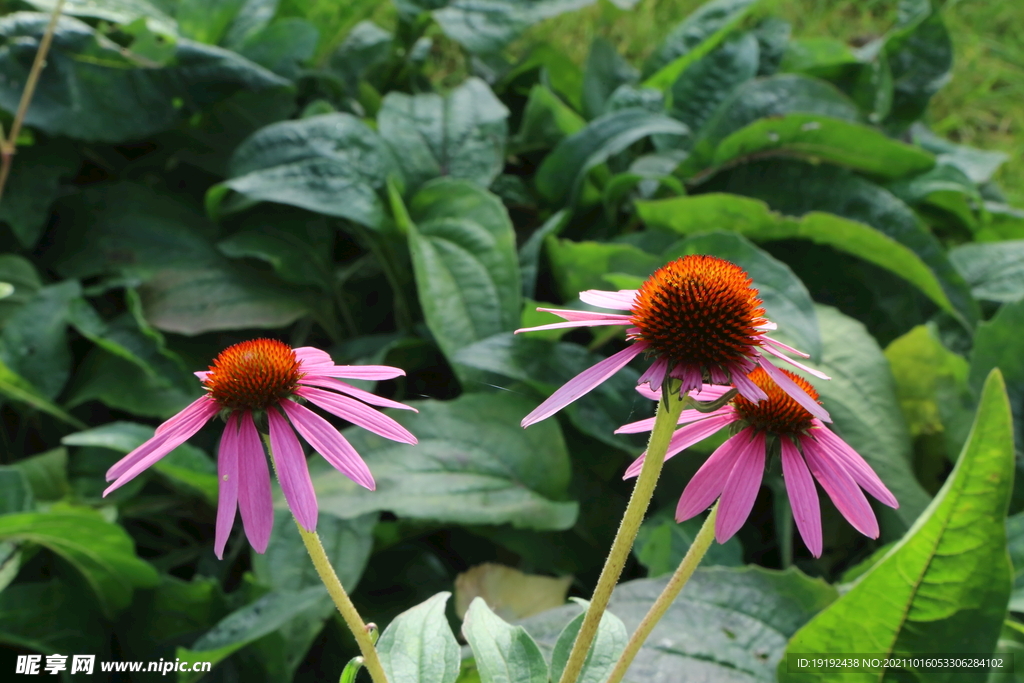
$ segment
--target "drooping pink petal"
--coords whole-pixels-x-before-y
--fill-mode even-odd
[[[646,398],[657,401],[661,399],[661,388],[652,388],[646,384],[637,384],[636,391]]]
[[[333,414],[388,439],[409,444],[416,444],[417,440],[415,436],[393,419],[362,403],[346,396],[310,387],[299,387],[295,393]]]
[[[889,507],[898,508],[899,503],[870,466],[856,451],[835,434],[822,424],[818,423],[815,428],[810,431],[810,435],[817,439],[830,452],[835,456],[860,486],[877,499]]]
[[[761,340],[778,348],[789,352],[803,358],[809,358],[810,355],[774,339],[770,338],[765,335],[760,335]]]
[[[661,387],[663,383],[668,370],[668,361],[664,358],[657,358],[638,379],[638,386],[647,384],[650,387]]]
[[[798,449],[788,437],[780,437],[783,475],[795,522],[803,541],[814,557],[820,557],[822,552],[822,535],[819,500],[814,482],[805,462]],[[808,437],[800,437],[802,442]]]
[[[370,490],[375,490],[375,484],[371,473],[363,460],[342,434],[323,418],[303,406],[285,399],[279,404],[300,434],[333,466],[354,481]]]
[[[688,363],[683,364],[678,364],[670,371],[670,376],[681,381],[680,394],[688,393],[694,390],[701,391],[703,387],[703,378],[701,369]]]
[[[746,428],[730,438],[711,455],[686,486],[680,498],[676,512],[676,521],[680,522],[693,517],[705,510],[720,496],[735,463],[736,455],[750,440],[753,430]]]
[[[237,415],[233,413],[229,418],[221,439],[218,451],[218,504],[215,527],[215,553],[218,559],[223,559],[223,551],[233,525],[238,505],[238,451],[239,443]]]
[[[546,400],[522,420],[521,424],[524,428],[548,417],[590,391],[613,375],[646,349],[648,345],[643,342],[634,342],[621,351],[603,360],[579,374],[557,390]]]
[[[580,293],[579,297],[584,302],[594,306],[619,310],[631,310],[637,294],[637,290],[622,290],[614,291],[592,290],[587,290]]]
[[[741,370],[738,369],[731,372],[731,378],[739,394],[748,400],[755,403],[759,402],[768,398],[767,394],[758,386]]]
[[[766,454],[765,447],[765,432],[757,431],[748,443],[739,449],[734,457],[735,463],[723,488],[715,525],[716,540],[720,543],[724,543],[734,535],[747,519],[753,506],[762,481]]]
[[[590,319],[557,323],[553,323],[526,328],[522,328],[515,330],[515,334],[538,331],[584,327],[625,325],[629,324],[629,320],[620,320],[612,318],[605,318],[603,319]]]
[[[811,471],[841,513],[858,531],[872,538],[878,538],[879,528],[874,514],[861,489],[844,467],[834,461],[820,443],[812,439],[803,439],[801,443],[805,460]]]
[[[266,551],[273,525],[274,517],[269,468],[259,434],[256,429],[251,415],[248,411],[240,413],[238,440],[239,509],[246,535],[253,549],[262,554]]]
[[[302,528],[308,531],[314,531],[317,523],[318,507],[307,464],[301,446],[288,421],[275,410],[271,409],[266,412],[269,422],[272,454],[282,491],[293,514]]]
[[[384,398],[372,393],[355,387],[342,381],[329,377],[324,377],[311,374],[299,380],[298,385],[318,386],[337,390],[371,405],[383,407],[407,410],[419,413],[416,408],[390,399]]]
[[[800,387],[763,356],[759,358],[759,364],[778,386],[813,416],[825,422],[832,422],[828,412]]]
[[[154,435],[158,435],[171,429],[183,421],[189,420],[198,412],[204,412],[210,409],[213,402],[208,393],[204,395],[194,401],[181,411],[159,425],[156,429]],[[108,480],[113,477],[108,476]]]
[[[664,459],[666,461],[693,445],[712,435],[736,420],[735,411],[730,407],[725,407],[719,411],[705,415],[706,419],[687,425],[675,431],[672,436]],[[623,478],[627,479],[638,475],[642,467],[646,455],[646,451],[627,468]]]
[[[822,372],[805,365],[789,357],[768,345],[760,347],[765,351],[785,361],[801,370],[821,379],[829,380],[832,378]]]
[[[217,406],[211,401],[192,412],[189,418],[177,422],[174,427],[156,435],[123,458],[107,471],[107,480],[115,480],[104,492],[104,496],[127,483],[179,446],[196,433],[217,411]]]
[[[729,406],[724,406],[712,412],[705,413],[692,409],[683,410],[680,415],[677,421],[677,425],[684,425],[728,412],[732,412],[733,409]],[[614,433],[619,434],[640,433],[652,431],[656,417],[642,420],[624,425],[616,429]]]
[[[334,366],[334,361],[328,353],[314,347],[298,347],[293,350],[297,360],[301,361],[304,370],[314,366]]]
[[[560,309],[538,308],[537,311],[550,313],[569,321],[616,321],[616,324],[630,324],[630,316],[626,315],[592,311],[571,309]]]

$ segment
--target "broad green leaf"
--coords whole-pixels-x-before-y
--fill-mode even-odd
[[[209,105],[238,92],[289,88],[291,83],[229,51],[206,46],[184,39],[178,39],[172,61],[155,67],[98,34],[89,25],[69,17],[61,17],[47,59],[51,67],[43,71],[24,122],[51,135],[90,141],[115,142],[138,140],[173,127],[195,108]],[[0,69],[8,76],[0,86],[0,108],[12,113],[16,108],[36,50],[49,19],[48,14],[16,13],[0,19],[0,36],[5,44],[0,49]]]
[[[49,414],[68,424],[80,428],[85,428],[84,424],[47,399],[30,383],[9,368],[0,359],[0,394],[11,400],[25,404],[32,408]]]
[[[359,81],[373,77],[374,71],[386,63],[392,53],[394,35],[371,21],[360,21],[352,29],[330,57],[329,63],[331,70],[340,75],[350,93],[359,94]]]
[[[734,163],[752,155],[760,156],[771,153],[823,161],[850,168],[879,177],[896,178],[928,170],[935,164],[932,155],[916,147],[896,141],[869,127],[856,123],[814,114],[795,113],[758,120],[723,139],[715,149],[709,165],[716,167]]]
[[[245,4],[245,0],[179,0],[176,9],[176,16],[181,34],[199,42],[214,45],[218,44],[226,33],[233,20]]]
[[[602,683],[610,673],[628,641],[628,635],[625,625],[609,608],[601,616],[597,632],[587,654],[577,679],[581,683]],[[585,616],[585,612],[571,620],[559,635],[552,651],[550,671],[552,680],[559,680],[564,670]],[[581,602],[585,608],[589,607],[587,603]]]
[[[844,595],[793,636],[786,654],[817,653],[877,653],[882,657],[898,657],[937,652],[993,652],[1004,619],[1011,586],[1004,520],[1010,496],[1014,464],[1011,417],[1001,374],[993,371],[986,380],[972,432],[956,466],[937,496],[900,542]],[[987,673],[928,669],[928,681],[983,681]],[[894,672],[844,673],[844,681],[876,681],[893,676],[908,676]],[[804,675],[790,673],[784,662],[777,667],[780,682],[803,680]]]
[[[757,74],[759,62],[759,48],[757,39],[750,33],[743,33],[727,40],[705,56],[691,64],[671,86],[671,115],[684,123],[697,134],[722,101],[730,95],[734,89]]]
[[[586,126],[586,121],[550,89],[538,83],[531,90],[524,108],[518,133],[510,141],[511,151],[520,154],[537,150],[553,148],[564,138],[577,132]]]
[[[655,114],[639,108],[630,108],[611,112],[589,123],[587,127],[560,142],[541,164],[535,177],[535,184],[540,194],[551,203],[557,205],[574,202],[590,169],[605,162],[608,158],[647,136],[658,134],[685,136],[690,132],[684,124],[661,114]]]
[[[58,143],[36,144],[18,149],[16,170],[9,178],[4,195],[4,200],[0,205],[0,220],[8,224],[21,246],[27,249],[33,248],[41,236],[46,224],[51,204],[57,197],[60,178],[74,173],[81,163],[77,151],[70,145]]]
[[[535,79],[568,104],[576,112],[583,110],[582,100],[583,72],[581,68],[564,50],[547,43],[538,43],[532,47],[513,68],[506,72],[496,86],[496,90],[500,92],[514,90],[521,79],[530,79],[526,82],[531,85]]]
[[[640,527],[634,545],[633,552],[638,562],[646,568],[649,577],[656,577],[674,572],[691,546],[704,521],[702,517],[693,518],[678,524],[674,518],[674,509],[666,508],[648,517]],[[733,537],[724,544],[713,543],[701,562],[701,566],[741,566],[743,562],[743,551],[738,537]]]
[[[127,653],[138,654],[160,650],[173,654],[173,646],[185,642],[191,642],[214,626],[227,612],[226,602],[219,582],[214,578],[195,574],[189,582],[170,575],[162,574],[159,585],[152,589],[136,592],[131,607],[120,616],[120,624],[128,626],[119,630],[118,635],[121,646]]]
[[[787,45],[779,67],[781,71],[806,74],[812,76],[831,79],[840,76],[846,68],[862,63],[860,59],[846,43],[838,39],[829,37],[812,37],[791,40]]]
[[[991,320],[979,324],[974,339],[974,344],[970,357],[970,384],[976,392],[980,391],[988,375],[993,368],[999,368],[1004,379],[1013,415],[1016,448],[1018,452],[1024,451],[1024,357],[1019,351],[1019,341],[1024,333],[1024,300],[1003,305]]]
[[[329,291],[332,283],[331,265],[328,255],[333,244],[333,230],[328,226],[310,222],[285,224],[266,221],[243,229],[218,243],[217,247],[225,255],[232,258],[252,257],[269,263],[283,280],[298,285],[315,285]]]
[[[450,593],[442,592],[422,603],[405,611],[392,621],[381,635],[376,647],[388,680],[412,683],[454,683],[460,672],[460,652],[458,644],[448,624],[444,611]]]
[[[986,201],[984,207],[986,214],[985,226],[979,230],[975,238],[979,242],[1023,239],[1024,235],[1024,211],[1003,203]]]
[[[168,352],[159,339],[155,338],[145,327],[141,329],[136,317],[128,311],[109,321],[104,321],[84,297],[69,302],[68,321],[78,332],[108,353],[128,361],[137,366],[150,376],[162,375],[168,378],[175,378],[183,374],[178,358]]]
[[[0,329],[10,316],[34,296],[42,286],[42,282],[33,264],[23,257],[15,254],[0,254],[0,281],[10,286],[9,293],[0,300]]]
[[[402,411],[391,416],[416,434],[419,445],[398,444],[362,430],[345,430],[345,435],[367,463],[376,480],[376,492],[364,490],[318,457],[309,463],[321,511],[349,519],[374,511],[390,511],[403,518],[467,524],[511,524],[516,527],[555,531],[571,527],[577,516],[577,503],[566,501],[570,474],[569,458],[556,421],[547,421],[524,431],[518,423],[536,404],[513,394],[498,394],[466,394],[453,401],[431,401],[411,402],[421,412],[417,415]]]
[[[582,99],[583,114],[592,119],[606,113],[606,104],[618,87],[622,85],[635,83],[639,74],[618,53],[612,44],[603,38],[597,37],[592,41],[583,76]]]
[[[973,233],[980,227],[980,219],[977,214],[983,202],[982,198],[976,186],[961,169],[948,163],[938,163],[933,169],[918,175],[889,183],[886,188],[903,201],[925,213],[933,216],[932,221],[949,222],[949,216]]]
[[[1009,303],[1024,298],[1024,239],[996,242],[963,244],[950,250],[950,260],[963,276],[976,299]]]
[[[541,20],[590,5],[594,0],[450,0],[428,4],[431,9],[442,6],[431,14],[445,34],[473,53],[486,55],[498,52],[508,43],[518,37],[525,29]]]
[[[146,0],[66,0],[61,9],[63,15],[100,19],[115,24],[129,24],[140,18],[144,19],[151,29],[170,36],[177,35],[177,23],[156,5]],[[52,12],[56,4],[56,0],[27,0],[28,4],[41,12]]]
[[[480,79],[471,78],[445,96],[429,93],[414,95],[392,92],[385,97],[378,115],[378,126],[381,135],[399,160],[409,186],[413,191],[430,179],[441,176],[465,179],[486,187],[502,171],[508,127],[507,120],[510,111],[495,96],[488,85]]]
[[[283,627],[294,619],[308,618],[308,614],[319,609],[324,602],[322,587],[311,587],[299,592],[281,591],[270,592],[254,602],[231,613],[201,637],[189,648],[178,647],[176,654],[183,662],[210,662],[215,665],[238,650]],[[203,675],[190,672],[179,672],[178,683],[195,683]]]
[[[86,509],[77,512],[23,513],[0,516],[0,540],[28,541],[43,546],[64,558],[79,571],[95,593],[106,616],[110,617],[130,604],[133,588],[153,587],[158,581],[156,570],[135,555],[133,541],[122,527],[103,520],[98,513]]]
[[[323,214],[349,219],[375,229],[383,218],[383,207],[377,192],[382,189],[388,176],[399,171],[386,142],[363,122],[348,114],[336,113],[272,124],[261,129],[245,140],[232,155],[227,180],[211,189],[207,195],[207,212],[214,216],[260,201],[283,203]],[[250,201],[224,205],[228,189],[233,191]]]
[[[481,683],[548,683],[547,665],[539,648],[522,626],[510,626],[490,610],[483,598],[477,597],[471,604],[463,622],[462,632],[473,651]]]
[[[645,73],[649,75],[643,85],[666,90],[694,63],[716,47],[743,21],[757,4],[757,0],[711,0],[700,7],[670,32],[645,65]]]
[[[740,568],[722,567],[698,568],[639,652],[624,680],[631,681],[679,680],[721,683],[772,683],[775,679],[774,668],[782,657],[788,639],[807,621],[836,598],[836,589],[820,579],[812,579],[794,568],[779,571],[750,566]],[[633,632],[665,586],[668,577],[630,581],[616,586],[607,610],[621,619],[628,632]],[[534,637],[543,651],[550,652],[562,627],[580,608],[568,606],[525,620],[522,624]]]
[[[98,400],[110,407],[143,417],[168,418],[180,411],[199,396],[201,387],[197,382],[192,387],[182,386],[166,377],[148,374],[136,365],[106,352],[99,348],[95,348],[87,354],[79,366],[68,389],[66,405],[72,408],[92,400]],[[86,425],[76,421],[77,428],[85,429]]]
[[[916,4],[926,9],[909,20],[905,20],[885,38],[883,49],[891,66],[894,88],[892,110],[886,123],[897,129],[902,129],[919,118],[925,110],[930,99],[950,78],[953,60],[953,46],[948,32],[936,8],[930,2]]]
[[[911,126],[910,132],[914,143],[935,154],[938,163],[953,165],[965,173],[972,182],[979,184],[989,181],[1000,167],[1007,161],[1008,155],[1003,152],[979,149],[965,145],[959,145],[935,134],[922,123],[918,122]]]
[[[473,342],[516,327],[521,309],[521,287],[514,231],[506,209],[497,197],[470,181],[442,178],[431,182],[415,195],[409,205],[409,212],[414,223],[409,229],[408,238],[418,293],[427,324],[445,355],[450,359],[458,349]]]
[[[286,78],[293,79],[299,75],[303,65],[314,56],[320,34],[315,26],[306,20],[294,17],[286,17],[278,20],[249,36],[241,45],[239,51],[242,56]]]
[[[61,392],[70,374],[72,361],[67,336],[67,323],[70,303],[81,295],[81,289],[77,281],[69,280],[41,288],[9,317],[0,334],[0,359],[10,370],[24,378],[44,396],[52,400]]]
[[[68,455],[65,448],[56,448],[17,461],[10,466],[23,474],[31,489],[34,498],[43,501],[57,501],[68,495],[71,491],[67,475]]]
[[[816,306],[823,350],[822,361],[816,366],[833,379],[826,381],[808,376],[833,420],[832,429],[866,460],[894,495],[901,506],[897,510],[880,507],[883,521],[893,517],[897,522],[890,528],[898,532],[909,527],[928,504],[929,496],[914,477],[910,437],[897,397],[895,383],[887,360],[877,343],[860,322],[844,315],[832,307]]]
[[[31,510],[34,505],[33,491],[25,474],[17,468],[6,466],[0,466],[0,515],[15,513]]]
[[[99,660],[105,659],[110,634],[106,629],[99,626],[94,604],[78,595],[74,588],[56,578],[44,581],[22,582],[9,586],[0,593],[0,642],[16,648],[25,648],[46,655],[57,653],[85,653],[96,654]]]
[[[626,274],[644,279],[667,261],[664,254],[650,254],[630,244],[607,242],[577,242],[567,239],[560,239],[552,236],[546,239],[546,249],[553,275],[563,298],[569,302],[577,302],[579,293],[589,289],[610,289],[610,283],[605,277],[611,274]]]
[[[711,193],[697,196],[653,201],[637,202],[638,214],[650,225],[668,228],[684,234],[700,233],[709,225],[728,225],[730,229],[756,241],[802,238],[854,255],[890,271],[914,285],[947,312],[958,314],[938,277],[919,255],[896,239],[864,223],[828,213],[812,210],[797,218],[775,213],[763,201],[727,194]],[[934,239],[926,236],[921,240],[929,243]],[[940,252],[935,251],[935,258],[940,259]]]

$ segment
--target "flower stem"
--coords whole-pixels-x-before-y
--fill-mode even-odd
[[[603,568],[589,606],[560,679],[558,683],[575,683],[579,675],[614,587],[619,578],[649,504],[662,467],[672,434],[685,404],[679,397],[678,392],[665,390],[665,399],[659,401],[654,425],[641,471]]]
[[[714,527],[718,506],[716,502],[679,566],[662,591],[631,637],[616,664],[606,683],[619,683],[623,677],[642,645],[683,588],[706,553],[714,538]]]
[[[319,537],[315,531],[306,531],[296,522],[301,537],[316,569],[329,594],[356,640],[362,654],[363,664],[369,672],[374,683],[387,683],[387,678],[375,649],[370,630],[363,621],[337,576],[325,552]]]

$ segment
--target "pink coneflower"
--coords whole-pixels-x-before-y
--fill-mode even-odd
[[[700,389],[705,385],[734,385],[740,395],[755,403],[768,397],[763,390],[746,377],[759,365],[784,391],[818,419],[831,422],[827,412],[762,355],[768,353],[825,380],[830,378],[787,357],[782,350],[807,358],[806,354],[766,336],[778,326],[768,320],[748,273],[730,262],[707,255],[689,255],[670,262],[653,273],[638,290],[603,291],[591,290],[580,292],[580,299],[591,305],[630,312],[623,314],[573,310],[537,309],[558,315],[566,321],[516,331],[520,332],[574,327],[624,325],[631,345],[586,370],[561,387],[521,421],[524,427],[546,418],[595,388],[643,352],[655,359],[638,380],[660,390],[668,377],[681,380],[680,394]]]
[[[739,394],[722,408],[709,413],[685,410],[677,422],[684,426],[673,434],[665,460],[728,426],[739,430],[711,455],[686,486],[677,507],[676,520],[680,522],[700,514],[721,496],[715,527],[715,538],[723,544],[737,532],[749,515],[761,484],[767,451],[781,452],[782,470],[796,525],[807,547],[816,558],[822,554],[822,538],[819,503],[814,478],[818,481],[843,515],[858,531],[872,538],[878,538],[879,526],[862,488],[884,504],[896,509],[898,502],[863,458],[774,382],[762,368],[757,368],[748,377],[767,394],[767,399],[756,403]],[[780,370],[816,403],[819,395],[806,380],[786,370]],[[653,420],[649,419],[622,426],[616,433],[635,433],[652,430]],[[710,401],[724,394],[726,388],[708,387],[694,398]],[[627,469],[624,479],[638,475],[644,459],[643,455]],[[641,391],[650,398],[660,398],[659,392]]]
[[[266,551],[273,522],[269,469],[253,415],[265,416],[276,473],[286,500],[298,523],[309,532],[316,529],[318,508],[303,449],[292,428],[337,469],[357,483],[373,491],[375,484],[369,469],[350,443],[326,420],[297,402],[300,398],[350,422],[392,440],[415,445],[417,439],[400,424],[367,405],[416,410],[335,379],[385,380],[406,374],[400,369],[387,366],[337,366],[327,353],[311,347],[292,348],[276,339],[258,339],[236,344],[221,352],[207,371],[196,372],[208,392],[157,428],[155,435],[107,470],[106,479],[113,482],[104,495],[126,484],[198,432],[201,427],[218,414],[224,414],[227,423],[220,442],[218,457],[219,495],[214,550],[220,559],[238,508],[241,514],[244,530],[253,548],[259,553]]]

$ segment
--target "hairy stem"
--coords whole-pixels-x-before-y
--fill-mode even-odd
[[[666,398],[659,402],[654,425],[641,471],[603,568],[589,606],[561,677],[558,683],[575,683],[579,675],[598,628],[602,616],[632,548],[637,532],[646,512],[663,465],[665,455],[679,416],[685,404],[679,397],[677,391],[665,391]]]
[[[629,640],[606,683],[619,683],[644,642],[686,584],[704,556],[714,539],[714,527],[718,506],[716,502],[679,566],[662,591]]]

